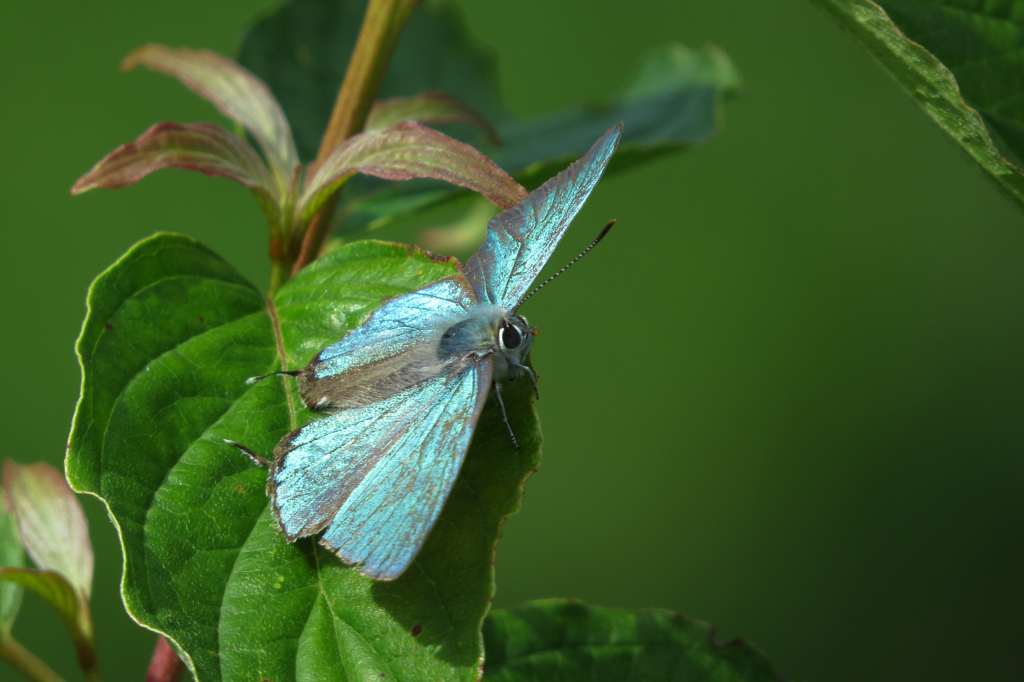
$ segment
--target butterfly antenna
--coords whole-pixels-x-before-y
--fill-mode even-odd
[[[299,371],[278,371],[265,375],[250,377],[244,382],[248,385],[256,384],[257,382],[270,377],[281,375],[296,377],[302,372]]]
[[[613,218],[604,228],[594,241],[585,249],[560,270],[539,285],[522,298],[510,312],[514,314],[521,305],[538,291],[557,277],[578,261],[598,244],[607,234],[616,222]]]

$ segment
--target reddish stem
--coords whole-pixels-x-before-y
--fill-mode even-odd
[[[178,682],[185,668],[184,664],[162,634],[158,639],[146,676],[146,682]]]

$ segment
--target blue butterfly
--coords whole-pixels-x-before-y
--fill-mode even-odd
[[[328,414],[282,438],[269,465],[267,488],[278,523],[289,541],[326,530],[319,542],[348,564],[359,565],[363,574],[379,580],[395,580],[412,563],[434,525],[458,475],[487,395],[492,386],[504,417],[501,383],[524,375],[536,382],[525,362],[533,332],[517,308],[604,171],[618,143],[622,126],[615,126],[596,142],[585,156],[489,222],[486,240],[459,274],[450,276],[415,292],[390,299],[355,330],[320,352],[303,370],[288,373],[298,377],[301,398],[310,409]]]

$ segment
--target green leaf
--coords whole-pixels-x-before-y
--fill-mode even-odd
[[[583,154],[611,126],[623,123],[623,137],[608,172],[616,172],[663,154],[707,142],[715,135],[721,117],[720,104],[725,97],[738,92],[740,80],[737,71],[722,51],[712,45],[698,52],[674,42],[648,52],[636,67],[634,75],[618,95],[603,101],[565,109],[543,118],[523,122],[507,120],[497,125],[504,143],[504,148],[493,156],[494,160],[529,188],[537,186]]]
[[[178,79],[184,85],[212,103],[226,116],[246,128],[258,141],[278,179],[280,193],[284,193],[290,185],[299,163],[291,131],[284,113],[265,83],[232,60],[207,50],[173,49],[157,44],[147,44],[135,50],[123,59],[122,68],[127,71],[140,64]]]
[[[292,378],[274,378],[246,386],[245,379],[284,367],[295,369],[364,320],[385,298],[414,290],[454,272],[456,264],[401,245],[363,241],[344,246],[321,258],[280,289],[269,310],[258,290],[212,252],[188,237],[163,234],[141,242],[98,278],[89,292],[89,310],[78,347],[83,373],[83,390],[73,427],[66,471],[74,486],[103,498],[119,530],[125,555],[123,595],[131,616],[172,639],[199,680],[379,679],[426,680],[475,680],[482,655],[479,629],[494,589],[492,560],[501,522],[519,506],[524,479],[538,466],[540,435],[526,382],[517,382],[506,406],[523,449],[514,451],[493,401],[486,406],[464,467],[438,522],[416,561],[399,580],[380,584],[359,575],[309,539],[288,545],[275,524],[264,491],[266,474],[222,441],[227,437],[267,456],[285,433],[312,416],[300,405]]]
[[[718,46],[708,45],[699,51],[690,49],[678,43],[669,43],[649,51],[641,61],[623,93],[626,99],[641,100],[647,97],[657,96],[671,90],[705,86],[717,88],[725,97],[735,96],[742,88],[742,79],[727,55]]]
[[[496,682],[535,682],[585,680],[592,682],[713,680],[717,682],[769,682],[781,679],[761,651],[740,639],[722,645],[714,644],[714,627],[659,609],[627,610],[593,607],[576,600],[552,599],[532,602],[510,610],[494,611],[487,619],[483,630],[487,655],[484,679]]]
[[[3,477],[4,492],[14,511],[21,540],[30,557],[39,569],[54,571],[62,575],[86,603],[91,593],[94,559],[87,523],[80,503],[61,474],[45,462],[22,466],[9,459],[4,462]]]
[[[53,570],[46,570],[8,567],[0,570],[0,581],[29,589],[56,610],[61,619],[74,635],[91,637],[91,626],[83,623],[82,603],[78,597],[75,589],[63,575]]]
[[[164,122],[153,126],[135,140],[116,149],[101,160],[72,186],[72,194],[79,194],[95,188],[120,188],[133,184],[152,172],[164,168],[178,168],[230,179],[253,191],[263,208],[271,225],[280,225],[282,196],[268,169],[255,150],[242,138],[212,123],[179,124],[172,122]]]
[[[715,47],[696,52],[675,44],[652,53],[643,59],[634,78],[619,96],[585,106],[573,107],[536,120],[518,122],[507,113],[499,98],[494,56],[470,37],[456,8],[445,2],[427,2],[414,12],[400,40],[381,89],[380,97],[408,97],[439,90],[461,99],[496,125],[504,146],[487,151],[499,166],[529,188],[536,187],[584,153],[609,127],[625,121],[623,137],[609,171],[620,170],[663,153],[706,142],[716,134],[722,97],[737,90],[739,79],[729,60]],[[365,0],[291,0],[252,27],[245,37],[238,60],[265,80],[287,112],[302,158],[313,158],[326,125],[365,9]],[[465,191],[426,181],[404,184],[399,190],[371,178],[354,178],[344,188],[338,213],[342,216],[341,235],[381,224],[377,219],[415,211],[459,198]],[[486,142],[465,125],[445,132],[465,142]],[[373,212],[368,215],[364,202],[372,198]],[[409,198],[416,194],[426,195],[421,203]]]
[[[488,222],[499,213],[494,205],[479,197],[471,198],[471,203],[461,217],[446,224],[427,227],[419,231],[418,240],[424,247],[433,251],[447,253],[472,253],[478,245],[482,243],[486,237]]]
[[[1011,201],[1024,210],[1024,63],[1019,56],[1024,47],[1024,16],[1016,3],[967,0],[886,0],[876,3],[869,0],[813,0],[870,51],[932,119],[977,162]]]
[[[513,207],[528,195],[525,189],[485,156],[472,147],[416,122],[408,121],[380,130],[370,130],[345,140],[320,164],[310,178],[299,202],[302,218],[309,220],[344,179],[357,172],[390,180],[409,180],[415,178],[434,178],[478,192],[503,210]]]
[[[78,589],[63,574],[51,569],[10,568],[0,568],[0,584],[14,584],[32,591],[55,610],[72,637],[80,665],[90,680],[99,679],[95,651],[95,633],[88,603]]]
[[[484,117],[460,100],[443,92],[437,91],[406,97],[389,98],[374,102],[367,119],[365,130],[383,129],[400,122],[413,121],[432,126],[454,123],[468,123],[483,131],[493,145],[500,146],[500,139],[498,133]]]
[[[0,569],[7,568],[23,568],[25,558],[18,531],[16,521],[12,513],[7,511],[6,497],[0,489]],[[0,640],[9,635],[21,603],[23,589],[20,585],[10,582],[2,582],[0,586]]]

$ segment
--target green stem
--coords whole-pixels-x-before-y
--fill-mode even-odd
[[[76,642],[76,647],[80,666],[82,669],[87,682],[102,682],[102,678],[95,655],[95,650],[91,642]]]
[[[317,165],[323,162],[338,145],[351,136],[362,131],[373,102],[378,93],[392,55],[406,23],[412,12],[421,0],[370,0],[353,54],[337,97],[328,126],[321,143],[316,160],[306,175],[311,178]],[[292,276],[317,257],[326,235],[340,193],[340,189],[324,205],[310,223],[303,238],[300,250],[290,272]]]
[[[376,97],[398,40],[410,15],[421,0],[370,0],[345,78],[339,91],[326,132],[322,140],[314,166],[320,164],[341,142],[362,130],[373,101]]]
[[[95,632],[87,601],[82,599],[80,615],[76,628],[69,625],[80,666],[88,682],[102,682],[101,676],[96,655],[95,642]]]
[[[99,670],[98,666],[93,666],[88,669],[84,670],[85,676],[87,682],[102,682],[102,677]]]
[[[293,261],[272,259],[271,264],[271,275],[268,287],[268,298],[273,298],[276,292],[292,275]]]
[[[318,256],[328,231],[330,220],[340,197],[340,189],[330,196],[310,223],[303,237],[301,248],[298,256],[291,269],[290,276],[293,276],[307,264],[315,260]]]
[[[0,635],[0,656],[8,662],[28,679],[34,682],[64,682],[64,680],[48,666],[26,649],[9,634]]]

